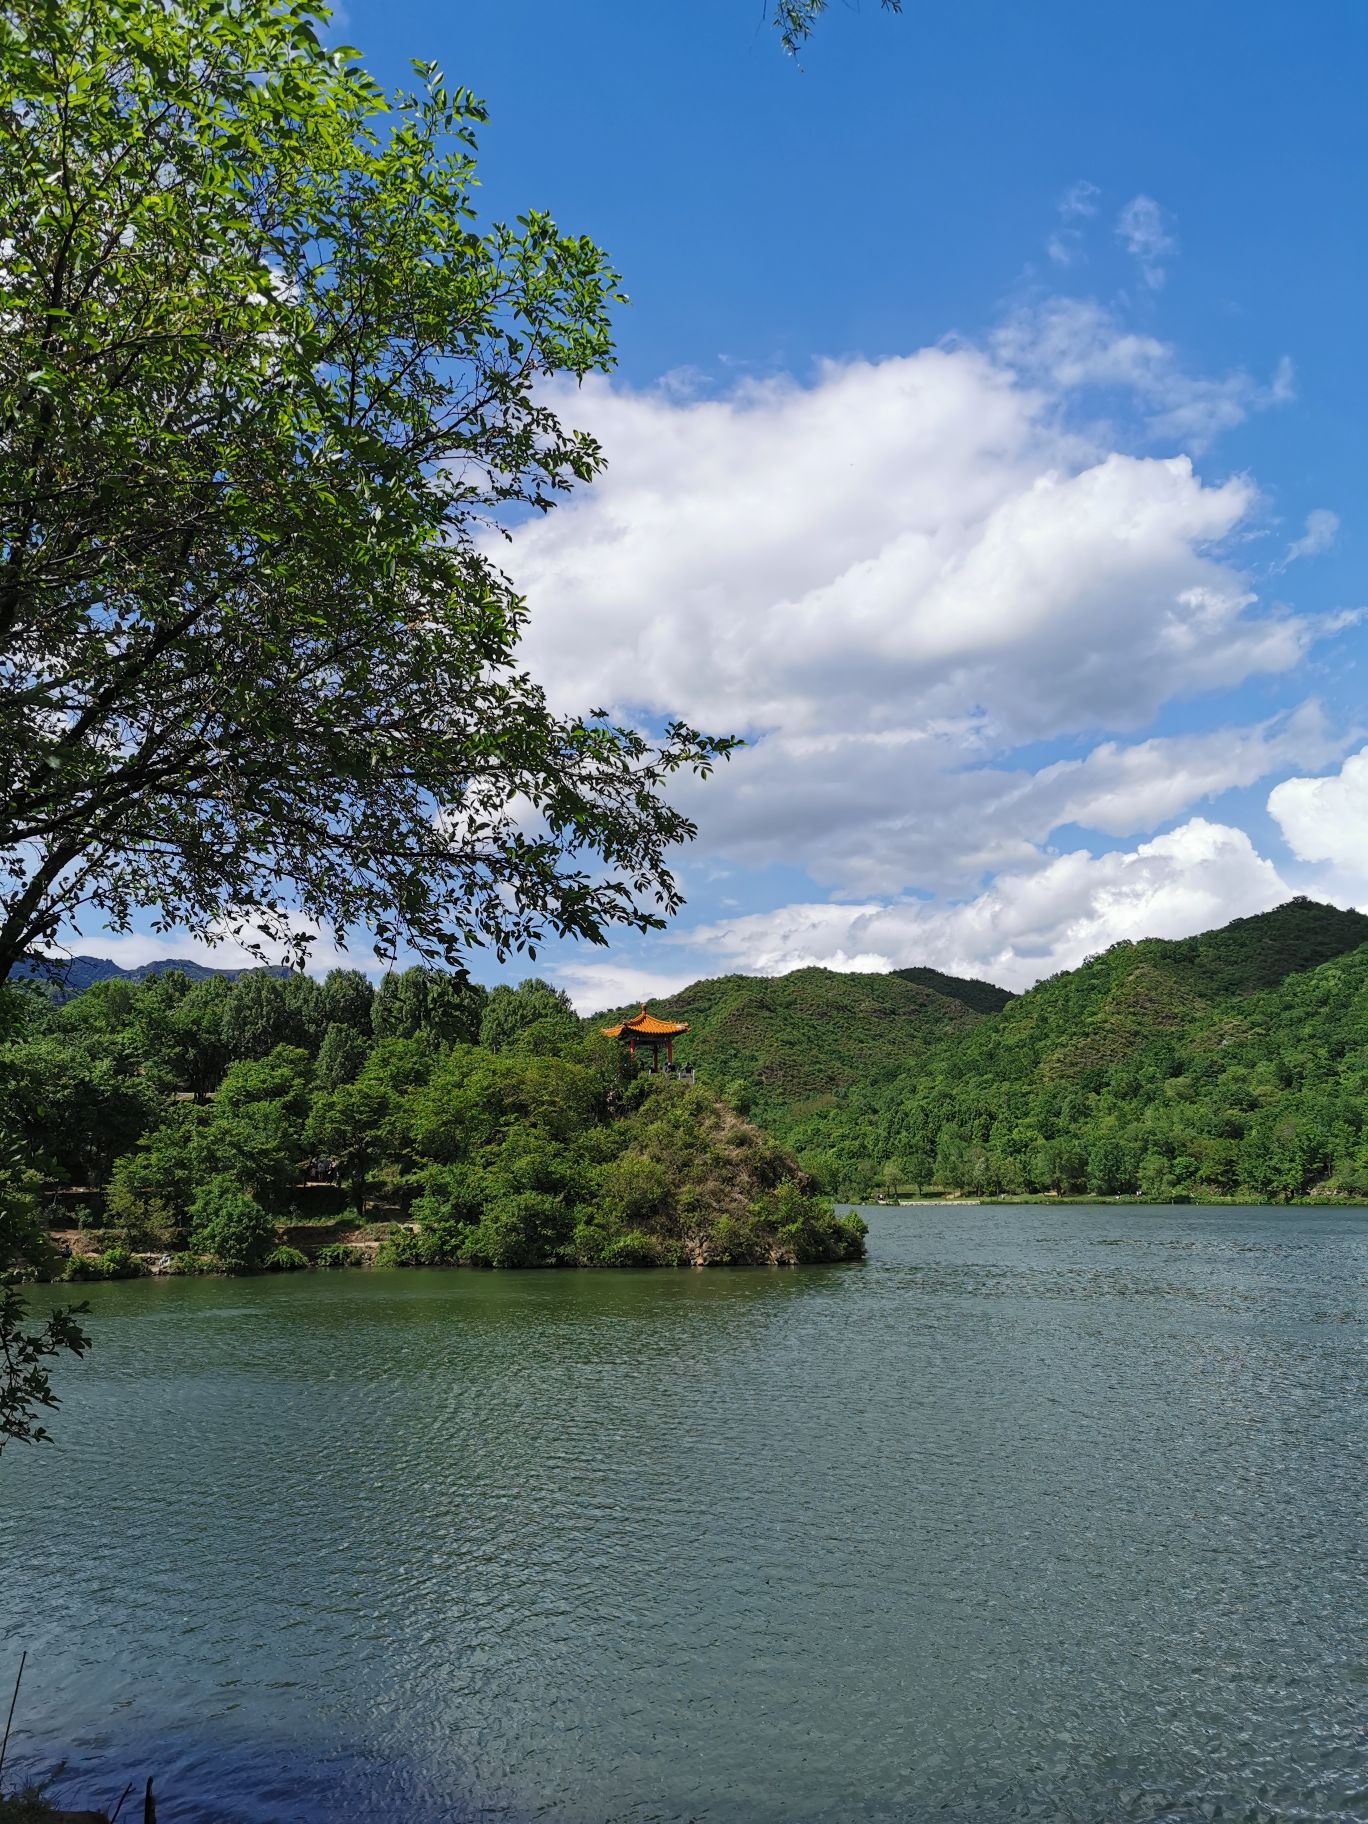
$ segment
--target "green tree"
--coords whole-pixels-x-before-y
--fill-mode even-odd
[[[127,1032],[135,1023],[140,991],[133,984],[120,978],[111,978],[93,984],[73,999],[62,1009],[57,1022],[59,1028],[112,1039]]]
[[[308,1111],[309,1090],[313,1069],[308,1053],[299,1047],[278,1044],[264,1059],[243,1060],[230,1067],[214,1099],[213,1110],[216,1119],[241,1114],[251,1107],[269,1103],[280,1106],[292,1122],[301,1127]]]
[[[178,1021],[182,1004],[191,991],[191,982],[182,970],[156,971],[130,990],[130,1020],[142,1064],[153,1078],[165,1087],[177,1085],[180,1060]],[[87,1003],[95,991],[87,989],[63,1010],[63,1023],[88,1023]],[[94,986],[107,995],[112,984],[101,983]]]
[[[528,1030],[545,1022],[555,1022],[557,1030],[569,1038],[578,1038],[580,1030],[569,996],[539,978],[528,978],[515,987],[500,984],[490,992],[485,1003],[478,1036],[480,1045],[491,1052],[507,1050]]]
[[[358,1217],[364,1213],[372,1177],[381,1162],[390,1155],[394,1135],[395,1097],[383,1083],[361,1079],[317,1096],[312,1105],[304,1137],[306,1147],[320,1160],[330,1161],[339,1181],[347,1187]]]
[[[1102,1134],[1095,1139],[1088,1153],[1087,1176],[1087,1189],[1095,1195],[1118,1195],[1134,1190],[1137,1167],[1132,1151],[1115,1134]]]
[[[276,1212],[288,1208],[299,1179],[304,1147],[301,1125],[280,1102],[265,1101],[251,1104],[238,1113],[216,1117],[204,1132],[201,1169],[228,1176]]]
[[[327,1027],[316,1061],[314,1081],[319,1090],[327,1092],[354,1081],[365,1063],[367,1052],[366,1040],[349,1024],[333,1023]]]
[[[226,1016],[232,990],[225,979],[215,975],[193,985],[180,1001],[167,1024],[163,1060],[170,1069],[177,1084],[202,1101],[215,1090],[228,1067],[230,1055],[225,1030]]]
[[[475,1042],[479,1034],[486,993],[479,985],[458,976],[422,966],[385,974],[373,1000],[372,1025],[375,1036],[411,1038],[424,1033],[441,1045]]]
[[[258,1202],[230,1176],[218,1175],[208,1180],[196,1196],[191,1209],[191,1246],[198,1252],[215,1258],[227,1273],[236,1274],[259,1270],[275,1244],[274,1224]]]
[[[170,1106],[161,1123],[141,1138],[136,1146],[114,1163],[109,1186],[110,1209],[120,1222],[130,1226],[151,1225],[167,1220],[180,1233],[186,1229],[195,1192],[216,1167],[209,1136],[214,1123],[210,1109],[182,1103]]]
[[[338,1024],[368,1038],[372,1030],[372,1010],[374,990],[365,975],[358,970],[333,969],[327,973],[320,985],[320,1012],[324,1027]]]
[[[263,970],[254,970],[242,974],[233,984],[224,1013],[223,1034],[230,1056],[239,1061],[263,1058],[278,1045],[289,1045],[307,1049],[308,1033],[297,1006],[288,995],[286,979]]]
[[[604,1110],[607,1087],[592,1062],[491,1053],[474,1048],[455,1048],[437,1064],[428,1083],[414,1095],[405,1113],[416,1152],[437,1163],[459,1162],[500,1143],[512,1130],[531,1130],[563,1143],[595,1122]]]
[[[0,1103],[8,1122],[27,1144],[28,1161],[50,1179],[84,1185],[102,1183],[114,1160],[136,1142],[155,1118],[157,1099],[153,1088],[124,1061],[106,1054],[83,1034],[75,1039],[54,1032],[20,1037],[0,1050]]]
[[[0,196],[5,198],[0,375],[0,979],[82,906],[121,929],[144,907],[162,924],[306,955],[318,926],[371,932],[378,953],[453,959],[474,944],[526,948],[548,929],[600,941],[610,926],[657,927],[680,903],[667,855],[694,828],[660,796],[678,768],[706,771],[728,746],[676,723],[657,741],[604,720],[557,717],[516,661],[524,608],[478,536],[490,517],[519,506],[542,510],[601,465],[596,443],[558,422],[544,381],[607,369],[616,278],[598,248],[537,213],[481,230],[475,221],[477,99],[422,66],[415,92],[386,99],[349,52],[324,47],[308,1],[12,0],[0,25]]]
[[[1136,1188],[1141,1197],[1153,1201],[1163,1201],[1171,1197],[1174,1189],[1174,1183],[1169,1160],[1161,1153],[1151,1150],[1143,1155],[1139,1165]]]
[[[490,1195],[490,1188],[482,1171],[467,1164],[429,1166],[424,1174],[423,1193],[413,1206],[412,1213],[419,1226],[427,1257],[437,1261],[453,1262],[462,1259],[470,1232],[478,1225]]]
[[[304,1130],[310,1107],[312,1064],[305,1050],[280,1044],[265,1059],[241,1061],[230,1068],[213,1102],[211,1121],[203,1136],[203,1169],[226,1174],[276,1210],[289,1202],[298,1179],[304,1150]]]
[[[302,1047],[312,1056],[316,1054],[327,1023],[319,984],[310,976],[296,971],[283,980],[282,991],[289,1031],[286,1043]]]

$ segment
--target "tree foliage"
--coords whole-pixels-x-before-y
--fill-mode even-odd
[[[791,55],[796,56],[811,34],[817,21],[827,9],[830,0],[773,0],[772,21],[779,33],[784,49]],[[895,13],[901,13],[903,0],[879,0],[883,9]]]
[[[473,213],[480,101],[422,65],[414,92],[384,97],[350,51],[325,48],[308,1],[15,0],[0,17],[0,292],[0,976],[86,909],[117,929],[148,907],[159,926],[279,942],[302,955],[319,925],[451,961],[470,945],[529,947],[547,929],[597,940],[613,925],[654,926],[679,903],[666,853],[693,829],[660,795],[679,767],[706,771],[728,745],[674,724],[657,740],[603,719],[557,717],[517,661],[524,608],[489,553],[508,514],[544,511],[602,461],[594,440],[560,423],[546,381],[607,369],[618,280],[598,248],[537,212],[482,228]]]
[[[76,1320],[84,1306],[55,1308],[39,1325],[31,1321],[17,1282],[39,1275],[52,1266],[52,1250],[42,1223],[37,1194],[40,1179],[23,1164],[21,1151],[11,1136],[0,1133],[0,1453],[8,1442],[42,1442],[50,1438],[42,1416],[60,1403],[51,1385],[49,1363],[64,1354],[83,1355],[88,1340]]]
[[[572,1028],[578,1033],[578,1023],[568,996],[538,978],[531,978],[515,987],[501,985],[491,991],[485,1004],[478,1030],[478,1042],[488,1050],[498,1052],[517,1046],[533,1031],[549,1027],[552,1033],[568,1034]]]
[[[231,1176],[224,1174],[213,1177],[199,1189],[190,1211],[192,1226],[190,1241],[193,1249],[218,1261],[229,1275],[249,1272],[261,1268],[273,1250],[275,1240],[274,1223],[256,1199]]]

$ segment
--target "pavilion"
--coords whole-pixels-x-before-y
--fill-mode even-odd
[[[647,1012],[643,1001],[638,1014],[609,1028],[601,1029],[604,1036],[620,1039],[628,1044],[630,1056],[635,1057],[638,1046],[649,1047],[652,1054],[652,1072],[659,1070],[659,1054],[661,1047],[665,1047],[667,1067],[673,1065],[673,1041],[689,1031],[688,1023],[661,1019]]]

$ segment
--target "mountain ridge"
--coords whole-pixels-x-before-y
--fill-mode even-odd
[[[107,980],[142,981],[156,975],[175,972],[183,973],[193,982],[220,976],[230,981],[259,970],[276,977],[286,977],[293,972],[283,965],[250,965],[243,967],[216,967],[191,959],[167,958],[125,968],[108,959],[84,954],[77,954],[69,957],[27,958],[14,970],[13,980],[30,981],[53,988],[57,1000],[70,999],[96,983]]]
[[[964,998],[940,992],[900,973],[849,973],[809,966],[777,977],[730,975],[700,979],[680,991],[650,1002],[653,1012],[690,1023],[685,1056],[715,1088],[723,1089],[742,1111],[782,1124],[789,1111],[823,1103],[857,1082],[883,1081],[944,1033],[983,1018]],[[592,1016],[589,1026],[606,1025],[635,1010],[629,1007]],[[968,994],[991,985],[964,983]]]
[[[1296,898],[1272,910],[1186,939],[1123,941],[1078,967],[1044,979],[992,1016],[937,1043],[889,1083],[853,1085],[839,1104],[787,1124],[784,1137],[824,1185],[847,1193],[883,1181],[986,1194],[1049,1191],[1101,1194],[1304,1194],[1319,1185],[1368,1188],[1368,1139],[1361,1110],[1368,1105],[1368,916]]]

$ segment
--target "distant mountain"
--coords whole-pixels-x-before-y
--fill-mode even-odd
[[[122,968],[108,959],[84,955],[69,957],[28,959],[15,970],[14,979],[30,979],[46,985],[56,1000],[65,1002],[97,982],[114,979],[136,982],[162,973],[179,972],[196,981],[217,975],[231,980],[252,970],[237,968],[218,969],[190,959],[160,959],[129,969]],[[271,974],[285,977],[291,973],[286,967],[261,965]]]
[[[979,1193],[1054,1190],[1092,1192],[1300,1194],[1319,1185],[1368,1190],[1368,916],[1301,899],[1190,939],[1123,942],[1076,969],[1051,977],[967,1029],[949,1033],[890,1080],[864,1083],[787,1134],[803,1162],[835,1189],[890,1180]]]
[[[1169,1033],[1182,1029],[1222,1004],[1268,989],[1368,943],[1368,916],[1304,900],[1293,900],[1273,910],[1188,939],[1123,942],[1078,967],[1038,983],[964,1043],[938,1054],[935,1070],[944,1076],[969,1075],[1006,1083],[1027,1076],[1092,1079]]]
[[[1005,991],[926,970],[936,985],[909,979],[911,972],[892,974],[843,973],[809,967],[779,977],[727,976],[696,982],[672,997],[650,1003],[654,1012],[689,1022],[691,1034],[679,1053],[698,1067],[700,1075],[781,1134],[813,1109],[855,1085],[865,1086],[891,1079],[938,1040],[976,1024],[984,1016],[974,1004],[996,996],[997,1005],[1011,998]],[[599,1016],[596,1023],[607,1024],[616,1014]]]

